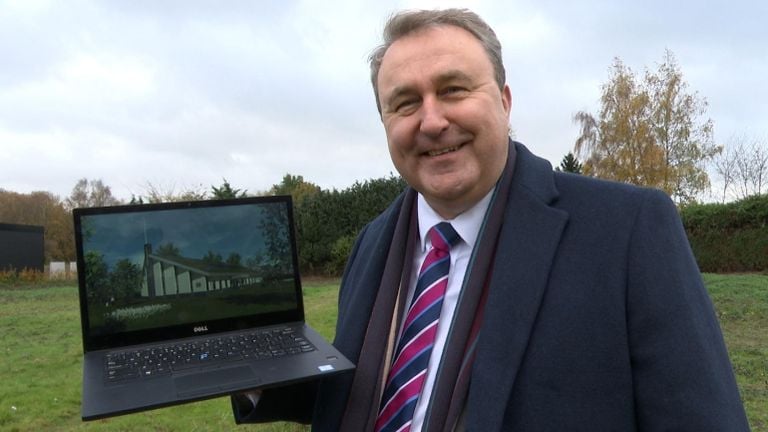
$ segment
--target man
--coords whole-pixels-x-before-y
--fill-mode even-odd
[[[493,31],[475,14],[464,10],[403,12],[391,18],[385,29],[384,44],[371,55],[372,81],[392,160],[411,187],[362,231],[353,249],[341,284],[335,345],[358,366],[354,374],[265,391],[254,404],[241,395],[233,398],[236,420],[242,422],[284,419],[309,422],[319,431],[448,431],[677,430],[694,431],[749,430],[719,327],[673,203],[659,192],[557,172],[522,145],[508,140],[508,121],[512,100],[501,60],[501,47]],[[445,265],[434,280],[427,277],[439,262]],[[422,316],[434,314],[421,328]]]

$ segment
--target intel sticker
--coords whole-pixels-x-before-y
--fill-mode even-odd
[[[322,366],[318,366],[318,368],[321,372],[325,372],[329,371],[334,370],[334,367],[331,365],[320,365]]]

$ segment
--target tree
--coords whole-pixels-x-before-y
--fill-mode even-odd
[[[709,188],[710,183],[704,164],[723,149],[714,144],[712,119],[697,122],[706,115],[707,102],[695,93],[687,93],[688,85],[683,79],[682,73],[671,51],[666,50],[664,60],[655,74],[646,71],[646,82],[650,90],[652,103],[651,124],[656,141],[661,148],[663,156],[662,167],[663,180],[662,189],[668,192],[680,202],[691,202],[701,192]]]
[[[582,164],[578,160],[573,154],[572,152],[568,152],[563,158],[561,162],[559,167],[556,167],[556,171],[569,172],[569,173],[582,174]]]
[[[225,262],[228,265],[238,267],[242,266],[242,259],[241,255],[235,252],[231,252],[233,253],[230,253]]]
[[[728,192],[733,186],[736,179],[736,159],[738,155],[735,149],[735,146],[729,144],[724,146],[723,150],[713,158],[713,163],[715,170],[722,182],[722,195],[721,202],[725,204]],[[734,139],[732,136],[731,141],[732,143]]]
[[[750,138],[745,135],[732,135],[725,144],[721,153],[712,160],[714,170],[722,184],[721,202],[726,202],[727,198],[744,199],[751,196],[760,195],[768,184],[768,149],[765,139]]]
[[[48,195],[46,215],[46,219],[44,223],[45,229],[45,253],[47,261],[74,261],[76,257],[75,247],[74,224],[71,213],[67,211],[57,197]]]
[[[64,207],[59,197],[48,192],[39,191],[23,194],[0,189],[0,222],[28,225],[44,226],[45,245],[44,250],[46,262],[61,260],[66,261],[73,261],[75,257],[74,234],[73,221],[71,215]]]
[[[291,246],[291,233],[287,224],[288,214],[284,206],[276,205],[270,205],[263,208],[260,224],[261,230],[264,234],[265,251],[258,257],[260,270],[265,273],[265,279],[276,278],[282,278],[292,270],[291,266],[293,261]]]
[[[121,259],[115,263],[114,269],[109,274],[109,282],[108,287],[112,294],[112,298],[117,299],[124,299],[134,297],[139,295],[141,290],[142,275],[141,268],[127,259]]]
[[[85,264],[85,283],[88,288],[87,291],[91,301],[104,302],[109,301],[109,294],[105,294],[107,290],[103,289],[107,284],[109,275],[108,267],[104,260],[104,255],[97,251],[87,251],[84,256]]]
[[[224,177],[223,184],[219,187],[211,186],[211,191],[214,199],[223,199],[242,198],[247,196],[246,193],[247,191],[239,189],[233,189],[229,183]]]
[[[573,119],[581,125],[581,132],[575,144],[575,153],[585,159],[584,166],[585,174],[639,184],[646,184],[653,180],[648,178],[652,173],[648,163],[642,162],[652,141],[647,125],[636,120],[645,117],[648,103],[647,95],[639,89],[634,74],[617,58],[614,63],[611,80],[603,85],[602,106],[597,118],[586,112],[578,112]]]
[[[203,261],[209,264],[220,264],[224,263],[224,261],[221,255],[216,253],[211,250],[209,250],[206,255],[202,257]]]
[[[732,154],[733,172],[733,184],[737,198],[742,199],[755,195],[760,195],[768,182],[768,147],[765,146],[765,140],[750,139],[743,135],[738,137],[732,137],[729,143],[729,150]]]
[[[176,245],[171,242],[167,242],[169,243],[164,243],[159,246],[156,251],[157,255],[169,257],[180,257],[180,249]]]
[[[175,186],[161,186],[147,181],[144,187],[144,194],[138,197],[132,196],[131,204],[155,203],[205,200],[207,193],[201,185],[197,187],[189,187],[178,192]]]
[[[713,125],[711,119],[703,119],[708,103],[695,92],[691,93],[673,54],[667,49],[663,60],[656,71],[646,70],[643,79],[638,81],[634,73],[617,58],[613,62],[610,81],[602,86],[601,109],[597,116],[584,111],[574,114],[574,120],[582,128],[574,146],[576,154],[584,159],[584,172],[590,175],[665,190],[677,203],[688,203],[709,187],[710,183],[704,165],[722,149],[713,142]]]
[[[142,196],[138,196],[138,198],[136,195],[132,194],[129,203],[131,205],[137,205],[144,204],[145,202],[143,197]]]
[[[101,179],[94,180],[90,181],[86,178],[82,178],[74,186],[70,195],[66,200],[66,205],[69,209],[90,207],[112,206],[121,204],[121,202],[112,195],[111,188],[103,183]]]
[[[315,184],[304,180],[303,176],[296,176],[286,173],[281,182],[272,186],[272,188],[267,192],[272,195],[291,195],[293,199],[294,204],[298,206],[306,199],[317,195],[321,192],[321,188]]]

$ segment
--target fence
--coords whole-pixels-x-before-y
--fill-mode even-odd
[[[49,279],[64,280],[77,280],[77,262],[52,261],[47,265],[45,267],[45,273]]]

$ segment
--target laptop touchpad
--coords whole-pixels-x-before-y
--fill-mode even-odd
[[[235,367],[197,373],[175,378],[173,378],[178,396],[190,396],[221,391],[225,391],[234,388],[241,388],[258,385],[261,381],[249,366]]]

